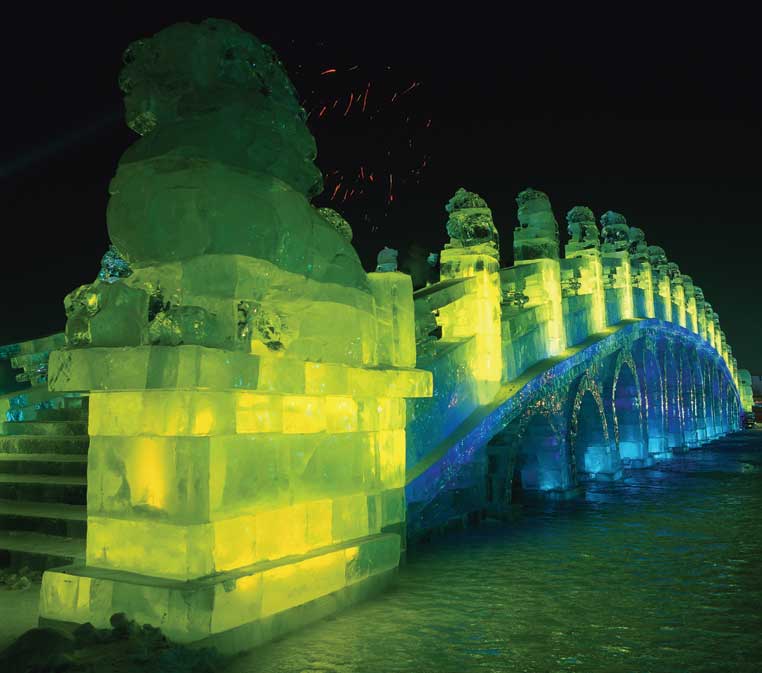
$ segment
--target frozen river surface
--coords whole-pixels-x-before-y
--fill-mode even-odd
[[[230,673],[280,672],[409,673],[488,671],[616,673],[762,672],[762,431],[751,431],[730,436],[651,469],[628,472],[622,482],[589,486],[584,499],[566,503],[524,506],[518,520],[508,524],[488,524],[412,550],[394,589],[380,597],[232,661]]]

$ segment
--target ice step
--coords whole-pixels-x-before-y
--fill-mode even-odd
[[[27,566],[31,568],[40,570],[76,562],[83,563],[85,556],[85,539],[62,537],[27,531],[0,531],[0,565],[15,567]]]
[[[48,453],[71,454],[86,454],[89,446],[89,436],[53,435],[14,435],[12,436],[0,436],[0,453],[16,453],[23,454]]]
[[[32,388],[25,388],[0,395],[0,414],[12,409],[27,408],[33,408],[38,405],[42,406],[46,405],[65,408],[86,407],[88,398],[84,396],[67,394],[63,395],[57,392],[51,392],[44,386]]]
[[[86,506],[54,503],[0,500],[0,531],[25,531],[63,537],[82,538],[86,537],[87,521]]]
[[[86,504],[86,476],[80,476],[25,474],[0,474],[0,499],[7,500],[42,502],[56,502],[70,504]]]
[[[28,421],[83,421],[87,418],[88,410],[86,407],[82,408],[70,408],[37,409],[23,408],[25,409],[11,409],[6,414],[12,416],[7,420]],[[20,414],[20,418],[16,417]]]
[[[79,454],[33,453],[0,453],[0,474],[11,474],[66,475],[71,476],[86,475],[87,467],[87,455]]]
[[[77,421],[28,421],[6,422],[0,423],[0,435],[10,436],[14,435],[53,436],[86,436],[88,433],[86,421],[79,420]]]

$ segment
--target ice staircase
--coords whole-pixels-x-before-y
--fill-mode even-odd
[[[50,351],[62,344],[62,334],[47,338],[0,348],[0,363],[4,368],[0,398],[0,567],[27,567],[35,571],[84,560],[86,528],[86,479],[89,438],[87,434],[87,397],[55,394],[47,390],[47,358]],[[8,368],[24,370],[11,379]]]

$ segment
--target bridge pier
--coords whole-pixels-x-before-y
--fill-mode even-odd
[[[228,652],[252,647],[349,604],[386,585],[394,576],[405,541],[406,396],[431,396],[432,374],[415,369],[416,351],[411,278],[395,270],[393,251],[383,252],[378,274],[367,275],[351,243],[352,227],[334,210],[312,206],[311,198],[322,191],[322,176],[314,164],[315,144],[286,71],[269,48],[231,22],[210,19],[199,24],[181,23],[133,45],[123,70],[127,123],[142,136],[122,157],[111,185],[107,217],[109,233],[125,266],[119,278],[100,278],[67,296],[67,348],[50,356],[50,389],[90,392],[86,564],[46,572],[41,593],[40,619],[107,627],[113,612],[159,627],[176,642],[213,643]],[[178,105],[176,84],[190,103]]]
[[[57,389],[90,390],[87,564],[44,573],[39,617],[47,622],[89,623],[104,629],[115,611],[156,626],[177,642],[207,642],[231,653],[254,646],[379,590],[393,579],[405,538],[405,395],[426,394],[428,375],[412,369],[368,369],[328,363],[313,363],[191,346],[118,348],[94,348],[55,353],[50,361]]]
[[[665,405],[664,380],[658,354],[652,339],[641,339],[637,343],[633,354],[637,362],[637,368],[643,402],[641,408],[644,422],[648,455],[651,461],[661,460],[669,458],[672,454],[668,450],[665,421]]]
[[[675,356],[672,345],[669,341],[665,341],[660,344],[663,367],[665,398],[665,426],[668,449],[674,453],[680,453],[686,451],[683,420],[682,395],[680,376],[679,361]]]
[[[637,375],[637,367],[629,352],[625,358],[622,352],[615,368],[612,384],[612,419],[618,446],[620,458],[625,466],[633,468],[647,467],[653,463],[653,459],[649,453],[642,413],[640,381]]]
[[[672,457],[672,453],[669,449],[667,439],[665,436],[657,436],[655,437],[649,436],[648,441],[648,448],[649,454],[654,462],[662,460],[666,460]]]
[[[643,239],[639,238],[644,235],[640,229],[631,227],[630,247],[633,301],[633,307],[634,317],[643,319],[654,318],[655,314],[652,270],[647,255],[647,248]],[[631,232],[639,232],[634,234]]]
[[[702,445],[708,441],[706,396],[701,378],[701,370],[697,365],[694,371],[694,388],[695,410],[694,426],[698,445]]]
[[[579,480],[616,480],[621,478],[623,466],[615,445],[614,439],[610,433],[603,402],[597,384],[584,377],[573,404],[570,434],[572,438],[575,471]]]

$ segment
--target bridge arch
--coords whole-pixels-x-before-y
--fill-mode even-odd
[[[542,399],[493,436],[486,448],[487,461],[486,470],[486,499],[489,507],[497,511],[509,504],[533,493],[544,493],[568,490],[575,485],[568,452],[567,436],[561,429],[559,421],[563,417]]]
[[[728,432],[730,418],[729,409],[729,401],[727,392],[727,388],[722,380],[718,382],[720,394],[719,397],[721,419],[721,423],[723,434]]]
[[[666,396],[665,415],[667,444],[669,449],[680,448],[684,447],[683,423],[681,405],[681,379],[679,362],[675,355],[673,345],[670,340],[665,339],[662,343],[663,370]]]
[[[601,390],[593,375],[587,372],[581,377],[570,411],[569,432],[570,458],[573,470],[577,480],[588,478],[615,478],[621,470],[619,458],[611,447],[610,435]]]
[[[714,363],[710,358],[704,357],[702,363],[702,373],[704,384],[706,391],[705,396],[707,435],[710,439],[718,436],[722,434],[721,419],[719,412],[719,407],[718,392],[715,388],[715,378],[716,374]]]
[[[666,403],[664,389],[664,378],[656,346],[651,338],[646,338],[639,342],[641,372],[642,392],[644,399],[642,407],[647,431],[648,454],[656,457],[666,454],[667,450],[666,427],[665,422],[666,418],[665,409]]]
[[[708,428],[706,396],[704,388],[704,373],[701,364],[700,357],[696,348],[693,347],[687,350],[687,359],[693,379],[694,421],[695,425],[697,446],[706,441],[708,434]]]
[[[725,427],[728,432],[736,430],[740,428],[740,407],[738,403],[738,399],[732,387],[728,382],[724,387],[724,400],[726,424]]]
[[[619,452],[620,459],[633,466],[643,465],[647,462],[648,452],[643,425],[643,421],[641,401],[641,387],[636,365],[630,350],[621,349],[615,361],[611,393],[612,413],[615,442]]]
[[[551,414],[542,409],[522,418],[518,445],[516,466],[521,486],[524,491],[551,491],[567,489],[573,485],[573,477],[567,452],[566,437],[559,429]]]
[[[688,357],[688,354],[682,346],[679,350],[681,407],[683,423],[683,433],[685,446],[691,448],[698,446],[698,437],[696,421],[697,415],[695,393],[696,386],[694,372]]]
[[[641,321],[619,327],[619,331],[570,354],[564,361],[545,363],[504,384],[499,397],[484,410],[468,418],[451,444],[437,443],[437,436],[431,437],[430,422],[408,427],[417,445],[416,459],[422,464],[406,487],[411,531],[423,521],[442,520],[440,502],[448,499],[462,508],[467,506],[462,492],[471,487],[461,473],[484,490],[484,475],[490,485],[487,509],[501,502],[510,502],[514,494],[545,493],[553,497],[555,490],[577,491],[574,487],[586,479],[617,479],[624,465],[643,458],[644,466],[670,457],[675,447],[685,451],[684,435],[697,437],[702,406],[708,416],[715,405],[718,427],[727,426],[734,413],[732,398],[724,388],[735,386],[723,359],[682,328]],[[629,452],[628,442],[633,440],[641,453]],[[701,385],[708,387],[704,396],[700,394]],[[707,428],[714,424],[707,418]],[[428,451],[430,459],[418,446]]]
[[[731,420],[730,427],[731,431],[739,430],[742,426],[741,421],[741,405],[740,400],[736,392],[732,386],[728,387],[729,396],[731,400]]]
[[[721,373],[716,362],[712,360],[709,367],[711,379],[711,390],[716,430],[717,437],[727,433],[727,416],[724,401],[724,393],[720,381]]]

